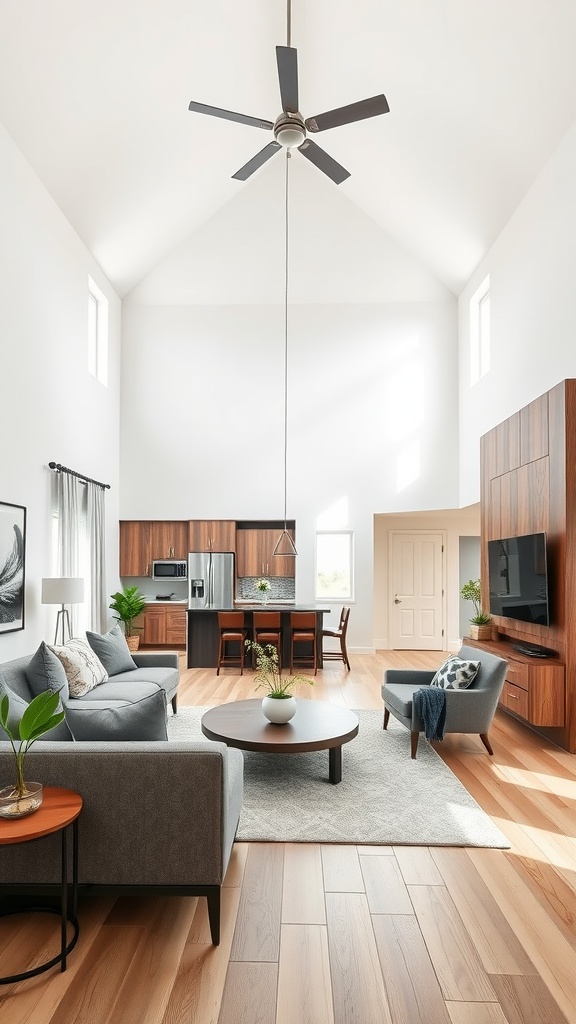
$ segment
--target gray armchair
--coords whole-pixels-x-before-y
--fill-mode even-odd
[[[488,739],[488,733],[504,683],[508,663],[503,659],[479,649],[463,646],[457,655],[464,660],[480,661],[480,669],[469,688],[444,691],[446,696],[446,716],[444,732],[474,733],[479,735],[489,754],[494,754]],[[425,728],[414,707],[413,696],[417,690],[429,685],[436,672],[417,670],[386,670],[381,690],[384,706],[383,728],[387,729],[390,713],[411,731],[411,757],[416,758],[419,735]]]

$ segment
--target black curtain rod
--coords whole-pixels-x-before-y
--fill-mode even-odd
[[[97,485],[104,489],[110,489],[110,485],[93,479],[55,462],[49,462],[49,468],[57,472],[65,472],[85,482],[89,482]]]

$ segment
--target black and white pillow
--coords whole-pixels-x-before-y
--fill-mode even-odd
[[[464,689],[470,686],[479,671],[480,665],[480,661],[465,661],[454,655],[448,659],[437,671],[430,685],[434,687],[439,687],[445,689]]]
[[[87,642],[80,639],[71,638],[65,645],[59,646],[48,645],[50,649],[63,665],[68,682],[70,697],[80,697],[108,679],[108,673],[96,655]]]

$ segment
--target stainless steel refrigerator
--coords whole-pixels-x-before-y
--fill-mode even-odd
[[[234,552],[190,552],[188,558],[188,574],[189,608],[194,609],[212,608],[219,609],[231,609],[234,605]]]

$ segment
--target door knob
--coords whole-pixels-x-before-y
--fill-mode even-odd
[[[397,598],[395,598],[394,601],[395,604],[397,604],[401,603],[401,600]]]

